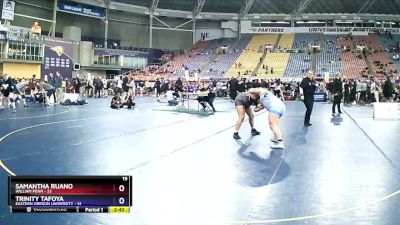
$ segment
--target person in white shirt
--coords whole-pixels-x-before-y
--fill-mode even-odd
[[[371,80],[370,92],[373,97],[374,98],[372,102],[379,102],[379,92],[377,88],[376,84],[374,80]]]
[[[101,81],[103,85],[103,91],[102,96],[107,97],[108,95],[108,90],[107,85],[108,81],[107,81],[106,77],[103,77],[101,80]]]
[[[134,79],[132,78],[129,84],[128,83],[129,89],[129,91],[131,96],[135,96],[136,94],[136,84]]]
[[[121,94],[123,93],[123,91],[122,87],[123,83],[122,77],[121,75],[117,81],[117,92]]]

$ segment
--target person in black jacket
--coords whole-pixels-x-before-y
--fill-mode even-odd
[[[103,87],[103,84],[100,78],[99,77],[95,77],[93,81],[95,89],[95,95],[94,93],[95,98],[101,98],[101,91]]]
[[[155,87],[157,97],[159,97],[161,93],[161,83],[159,79],[160,78],[157,78],[155,83],[154,85],[154,89]]]
[[[345,80],[344,89],[344,104],[350,105],[349,104],[351,103],[350,98],[351,89],[351,85],[349,81],[350,80]]]
[[[231,100],[235,100],[236,96],[237,96],[238,86],[239,86],[238,81],[236,78],[232,77],[229,81],[228,83],[229,87],[230,96]]]
[[[386,80],[383,86],[383,94],[386,101],[386,102],[390,102],[393,101],[394,88],[389,76],[388,77],[387,75]]]
[[[242,81],[239,82],[238,91],[240,93],[246,92],[247,88],[246,82],[247,84],[246,78],[243,78]]]
[[[314,71],[310,70],[307,73],[307,77],[303,78],[303,79],[300,84],[300,88],[301,100],[303,100],[306,108],[306,110],[304,122],[304,126],[311,126],[310,119],[313,108],[314,100],[315,89],[316,89],[315,81],[313,78],[313,72]]]
[[[181,79],[182,78],[178,78],[176,82],[175,83],[175,89],[179,92],[183,92],[183,83]]]
[[[342,113],[340,107],[341,100],[343,95],[343,85],[341,75],[338,73],[336,73],[336,76],[333,82],[332,81],[331,91],[333,96],[332,115],[332,116],[336,116],[335,109],[337,105],[338,111],[339,115],[340,114]]]

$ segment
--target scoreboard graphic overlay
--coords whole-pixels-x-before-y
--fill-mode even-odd
[[[8,180],[9,192],[8,204],[11,212],[16,213],[115,213],[129,213],[132,205],[132,176],[9,176]]]

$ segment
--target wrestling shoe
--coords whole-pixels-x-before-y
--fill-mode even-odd
[[[233,135],[233,138],[237,140],[240,139],[241,139],[241,138],[237,132],[236,131]]]
[[[256,135],[260,135],[261,133],[254,128],[251,130],[251,135],[256,136]]]
[[[284,145],[282,141],[277,141],[279,142],[275,142],[271,144],[271,148],[274,149],[284,149]]]
[[[279,141],[274,138],[269,140],[272,142],[270,143],[278,143]]]

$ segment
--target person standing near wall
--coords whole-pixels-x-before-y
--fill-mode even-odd
[[[300,85],[300,89],[301,101],[302,99],[305,105],[306,109],[306,110],[304,122],[304,126],[313,126],[310,122],[310,118],[312,113],[314,101],[314,95],[316,87],[315,82],[313,78],[313,71],[309,70],[306,75],[308,75],[301,81]]]

